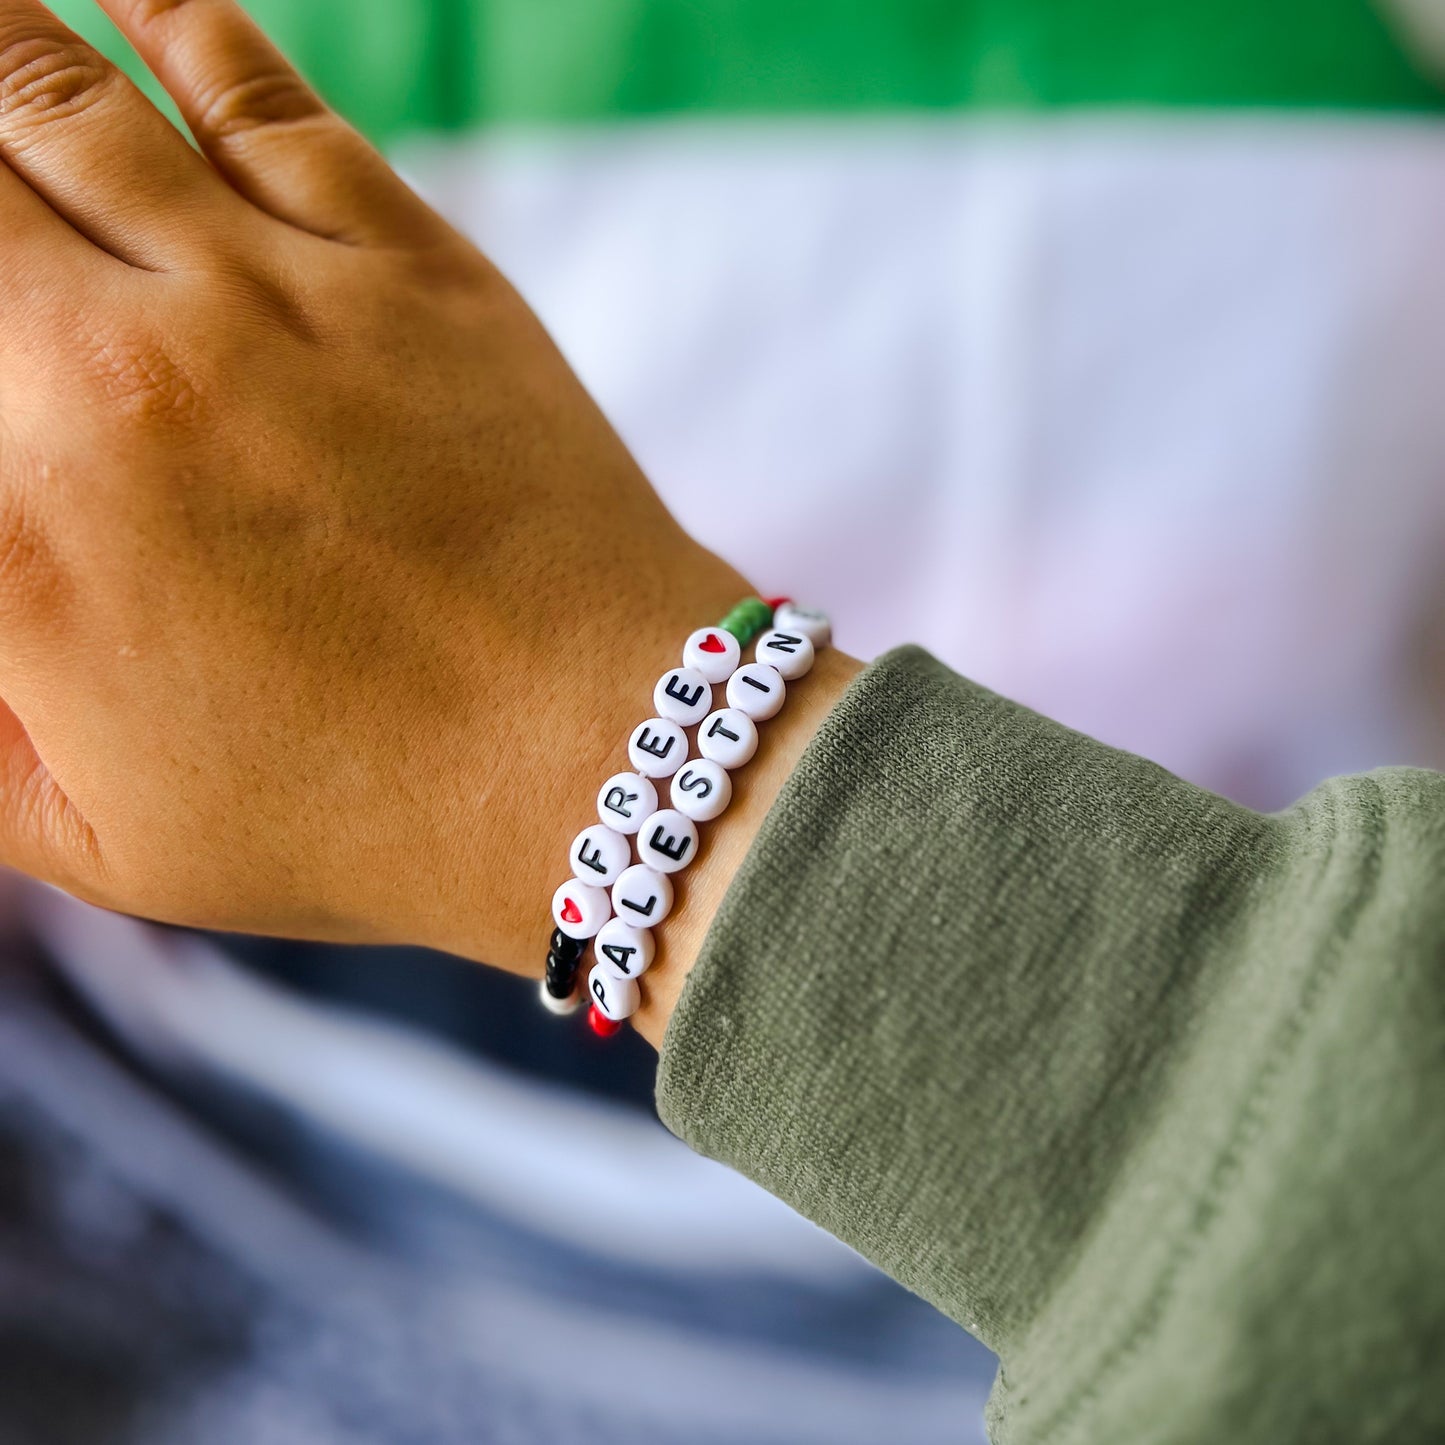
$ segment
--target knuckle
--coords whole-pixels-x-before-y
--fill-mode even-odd
[[[112,81],[112,68],[97,53],[81,42],[58,37],[31,35],[6,41],[0,36],[0,116],[37,122],[64,118],[81,113],[103,96]]]
[[[323,106],[298,75],[285,69],[272,69],[214,84],[199,105],[198,128],[206,134],[222,142],[230,141],[266,126],[288,124],[315,119],[325,114]]]
[[[184,423],[194,420],[200,411],[201,395],[192,372],[167,345],[154,336],[107,336],[92,338],[85,356],[86,365],[104,400],[120,415],[142,423]]]
[[[0,494],[0,592],[13,606],[18,604],[29,610],[58,591],[60,581],[50,540],[22,486],[12,486]]]

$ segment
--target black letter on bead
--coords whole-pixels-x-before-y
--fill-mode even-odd
[[[620,786],[613,786],[606,794],[603,801],[603,806],[609,810],[629,819],[633,816],[630,807],[624,805],[637,801],[639,795],[635,793],[630,793]]]
[[[607,870],[601,859],[600,847],[594,847],[590,857],[587,852],[587,843],[585,837],[580,844],[576,861],[600,874],[605,874]]]
[[[668,675],[664,690],[665,694],[682,703],[685,708],[693,709],[703,695],[704,688],[701,684],[689,690],[676,672]]]
[[[750,674],[742,674],[742,680],[745,684],[753,686],[756,689],[769,694],[772,690],[771,684],[759,681]]]
[[[781,632],[775,632],[768,640],[765,646],[769,649],[773,649],[791,654],[796,652],[803,641],[803,637]]]
[[[736,741],[740,740],[739,735],[728,730],[723,724],[722,715],[714,718],[712,725],[708,729],[707,736],[713,737],[719,734],[731,740]]]
[[[637,746],[642,750],[647,752],[660,759],[664,759],[668,756],[675,741],[675,735],[668,735],[665,740],[651,734],[649,729],[644,727],[637,740]],[[659,748],[658,743],[664,744]]]
[[[678,786],[682,792],[698,792],[701,800],[709,797],[714,788],[713,783],[704,775],[697,773],[690,769],[686,769],[679,775]]]
[[[644,917],[651,916],[658,900],[657,894],[653,894],[649,899],[645,907],[625,897],[619,900],[621,906],[626,907]]]
[[[654,830],[648,844],[652,848],[676,862],[681,862],[691,844],[691,838],[685,836],[680,838],[671,834],[664,834],[663,826],[659,825]]]
[[[637,948],[633,946],[613,944],[604,944],[601,951],[609,960],[625,974],[631,974],[629,960],[634,953],[638,952]]]
[[[606,991],[601,975],[594,974],[591,983],[591,990],[594,995],[600,1004],[605,1004],[606,998]]]

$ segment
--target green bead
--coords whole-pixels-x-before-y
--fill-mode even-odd
[[[751,597],[740,601],[717,626],[731,633],[742,647],[746,647],[772,622],[773,612],[761,598]]]

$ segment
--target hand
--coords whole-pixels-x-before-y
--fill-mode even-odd
[[[720,617],[748,585],[679,530],[527,309],[486,261],[405,188],[374,151],[317,101],[231,0],[101,0],[176,100],[204,154],[197,154],[121,75],[32,0],[0,0],[0,697],[0,859],[101,905],[171,922],[331,939],[417,942],[540,973],[548,904],[570,836],[590,819],[596,790],[687,630]]]

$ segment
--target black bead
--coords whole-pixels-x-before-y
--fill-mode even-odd
[[[571,977],[563,978],[554,977],[549,970],[545,985],[548,994],[559,1000],[565,1000],[573,993],[575,985],[575,972]]]
[[[572,938],[558,929],[554,929],[549,942],[549,949],[551,953],[564,960],[577,961],[588,946],[586,940]]]
[[[548,977],[575,978],[579,968],[579,960],[560,958],[556,955],[548,953],[546,964],[546,972]]]

